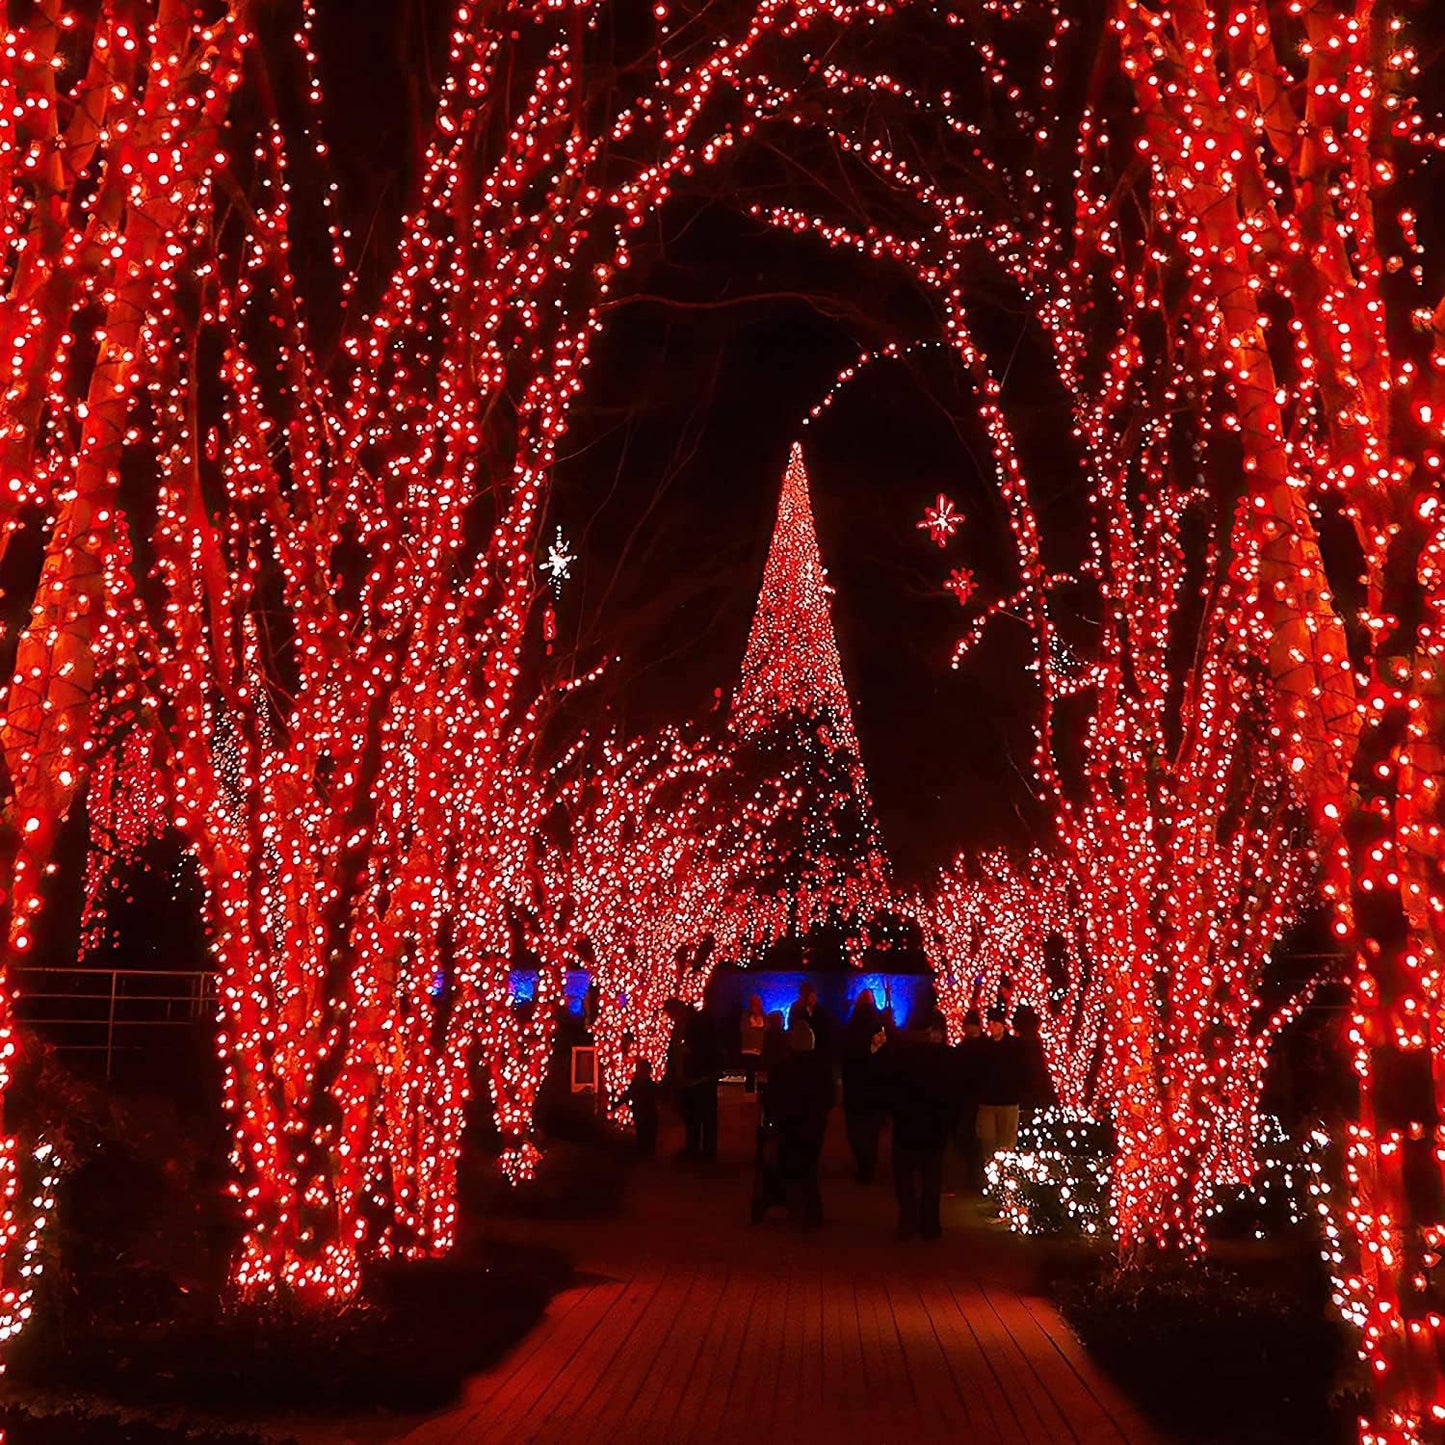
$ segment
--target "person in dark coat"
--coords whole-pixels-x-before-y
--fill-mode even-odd
[[[1037,1112],[1054,1106],[1058,1102],[1041,1037],[1040,1020],[1036,1012],[1029,1008],[1020,1008],[1014,1017],[1014,1031],[1019,1045],[1021,1073],[1020,1114],[1021,1123],[1030,1121]]]
[[[986,1067],[984,1035],[982,1020],[977,1012],[971,1012],[963,1019],[962,1038],[956,1050],[959,1091],[959,1108],[955,1130],[955,1145],[964,1163],[965,1189],[976,1194],[982,1187],[983,1178],[977,1126],[978,1111]]]
[[[813,1035],[815,1051],[826,1058],[831,1056],[832,1037],[831,1020],[820,1003],[815,987],[805,980],[790,1011],[788,1021],[789,1029],[800,1020],[806,1024]]]
[[[764,1103],[771,1122],[778,1132],[778,1165],[792,1218],[804,1228],[820,1226],[823,1218],[819,1180],[819,1163],[826,1131],[827,1117],[833,1103],[833,1077],[827,1060],[817,1051],[813,1034],[801,1017],[787,1031],[788,1052],[777,1064],[768,1082]]]
[[[885,1023],[871,992],[865,988],[856,1000],[844,1034],[842,1069],[843,1102],[848,1140],[856,1161],[858,1182],[867,1184],[872,1181],[877,1167],[880,1137],[886,1118],[887,1101],[881,1083],[878,1054],[888,1038]]]
[[[659,1085],[654,1081],[650,1060],[640,1056],[636,1062],[633,1077],[623,1097],[630,1107],[633,1116],[635,1137],[639,1155],[645,1158],[655,1157],[659,1124]]]
[[[992,1009],[988,1016],[987,1034],[981,1045],[982,1077],[977,1114],[977,1133],[984,1167],[998,1150],[1014,1150],[1017,1146],[1019,1110],[1024,1088],[1024,1055],[1018,1038],[1008,1033],[1005,1014],[1002,1009]]]
[[[684,1157],[708,1160],[717,1158],[718,1086],[722,1071],[722,1048],[714,1021],[703,1010],[690,1007],[681,999],[674,998],[667,1001],[665,1009],[674,1024],[673,1044],[670,1053],[670,1066],[685,1130]]]
[[[933,1240],[941,1235],[940,1208],[944,1154],[954,1123],[959,1094],[956,1059],[945,1043],[946,1033],[942,1016],[935,1016],[921,1036],[886,1045],[884,1064],[892,1123],[892,1165],[899,1210],[897,1233],[905,1241],[917,1235]]]
[[[777,1065],[786,1055],[788,1051],[785,1015],[781,1010],[774,1010],[766,1015],[763,1043],[759,1064],[759,1074],[764,1083],[770,1078]]]

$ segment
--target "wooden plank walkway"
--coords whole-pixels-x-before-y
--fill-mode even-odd
[[[825,1183],[826,1228],[799,1235],[780,1222],[747,1227],[749,1101],[725,1098],[722,1163],[709,1168],[662,1161],[636,1171],[622,1217],[608,1220],[496,1221],[487,1230],[568,1250],[579,1269],[579,1283],[556,1296],[538,1326],[490,1371],[472,1380],[459,1404],[426,1420],[395,1424],[384,1438],[409,1445],[601,1445],[605,1442],[858,1442],[862,1445],[952,1441],[1140,1445],[1160,1438],[1093,1366],[1054,1309],[1033,1287],[1036,1251],[980,1222],[970,1201],[946,1200],[944,1241],[898,1245],[891,1237],[891,1193],[886,1183],[864,1188],[847,1178],[841,1138],[831,1139]]]

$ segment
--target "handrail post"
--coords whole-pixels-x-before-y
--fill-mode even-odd
[[[116,1005],[116,997],[118,982],[118,969],[112,967],[111,974],[111,987],[107,1031],[106,1056],[106,1076],[107,1082],[111,1081],[113,1074],[113,1045]]]

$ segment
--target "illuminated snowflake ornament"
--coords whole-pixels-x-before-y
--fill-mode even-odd
[[[554,541],[548,546],[546,559],[540,564],[540,569],[547,573],[554,591],[560,591],[560,583],[570,578],[570,568],[577,555],[571,551],[564,537],[560,526],[558,526]]]
[[[923,520],[917,524],[918,530],[927,530],[931,539],[942,548],[962,525],[964,518],[949,498],[940,492],[933,506],[925,509]]]
[[[953,568],[944,584],[944,589],[953,594],[961,606],[966,606],[977,590],[977,584],[973,571],[964,567]]]

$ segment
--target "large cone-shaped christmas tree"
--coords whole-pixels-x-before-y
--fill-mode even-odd
[[[802,448],[795,444],[784,477],[775,528],[731,714],[733,819],[728,844],[740,868],[737,904],[745,920],[744,935],[756,957],[784,939],[803,943],[822,932],[844,943],[855,960],[871,918],[887,906],[888,870],[861,759],[831,615],[831,594],[817,539]]]

